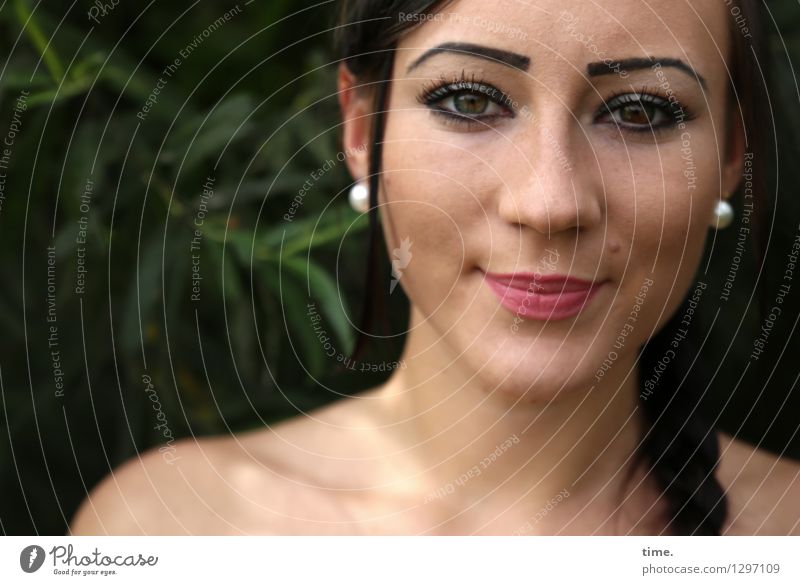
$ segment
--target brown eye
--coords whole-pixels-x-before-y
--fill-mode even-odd
[[[464,92],[453,96],[453,104],[455,111],[461,114],[471,116],[484,114],[489,107],[490,101],[486,95]]]
[[[656,120],[660,110],[652,104],[645,104],[640,102],[623,106],[619,111],[619,118],[621,122],[634,125],[655,125],[653,120]]]
[[[646,93],[618,95],[603,106],[597,120],[613,121],[617,125],[626,129],[648,131],[672,125],[676,122],[675,109],[681,106],[671,106],[670,102],[658,96]]]

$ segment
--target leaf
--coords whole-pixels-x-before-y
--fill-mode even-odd
[[[341,346],[340,350],[343,354],[349,352],[353,342],[353,330],[349,320],[345,301],[332,277],[323,269],[313,262],[308,262],[299,258],[290,258],[283,261],[283,266],[299,277],[306,280],[306,298],[315,298],[320,304],[322,313],[327,319]]]
[[[120,332],[123,351],[130,353],[138,351],[141,345],[141,339],[140,334],[144,336],[143,330],[154,318],[153,314],[156,301],[160,298],[161,285],[161,264],[162,242],[160,238],[153,237],[145,240],[147,244],[135,265],[130,267],[130,280],[131,284],[125,304],[123,322]]]
[[[248,118],[254,107],[252,97],[241,94],[229,97],[220,103],[205,116],[201,115],[192,118],[192,121],[182,126],[171,136],[165,149],[167,159],[181,165],[181,174],[189,172],[212,155],[219,155],[230,141],[241,139],[249,133],[253,120]]]
[[[310,375],[317,377],[321,376],[325,368],[325,355],[323,351],[324,340],[320,340],[314,330],[308,311],[305,292],[293,278],[279,278],[277,291],[282,313],[281,321],[269,324],[273,331],[283,329],[282,335],[290,346],[285,348],[286,355],[301,363],[294,367],[304,367]]]
[[[316,217],[310,217],[281,222],[273,227],[261,238],[257,238],[257,246],[263,257],[276,257],[280,255],[286,257],[304,253],[313,248],[340,241],[344,236],[351,236],[368,227],[368,219],[366,215],[359,215],[348,208],[341,213],[328,214],[321,220]],[[280,248],[283,239],[283,249]]]
[[[226,302],[239,302],[244,300],[236,265],[237,257],[233,254],[227,254],[224,258],[224,268],[223,265],[223,249],[220,244],[207,238],[203,243],[204,249],[210,260],[209,267],[210,273],[214,282],[219,280],[221,292],[225,295]]]

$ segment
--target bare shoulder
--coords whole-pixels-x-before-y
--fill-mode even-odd
[[[800,461],[786,457],[782,457],[724,433],[720,433],[720,463],[716,474],[726,492],[729,501],[728,526],[723,532],[727,535],[800,535]]]
[[[348,514],[334,496],[336,485],[326,486],[330,478],[345,475],[327,469],[336,458],[333,452],[327,458],[325,450],[335,445],[347,449],[333,431],[321,431],[327,427],[319,422],[341,422],[343,415],[340,405],[318,410],[312,418],[299,416],[268,428],[261,428],[232,435],[183,439],[174,443],[168,457],[156,448],[130,459],[115,469],[96,486],[82,503],[70,524],[70,534],[77,535],[291,534],[298,533],[324,534],[343,527],[335,525]]]
[[[156,448],[130,459],[115,469],[96,486],[82,503],[71,523],[70,533],[74,535],[115,535],[270,534],[270,527],[280,528],[280,501],[287,498],[285,483],[275,479],[275,465],[271,470],[269,463],[253,461],[241,447],[237,435],[195,439],[189,438],[177,441],[171,457],[167,458]]]

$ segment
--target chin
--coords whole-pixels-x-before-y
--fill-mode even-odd
[[[545,406],[551,402],[574,398],[574,393],[583,391],[571,384],[564,385],[564,380],[541,377],[534,382],[535,376],[529,378],[516,375],[507,379],[503,383],[487,386],[487,390],[491,390],[491,395],[493,399],[503,402],[509,406]],[[586,384],[584,389],[588,389],[590,385]]]
[[[593,370],[588,363],[588,355],[580,365],[576,365],[581,359],[582,351],[575,355],[565,347],[555,353],[548,351],[536,351],[535,346],[526,352],[524,348],[517,351],[508,351],[501,355],[502,349],[496,354],[482,352],[483,356],[473,356],[472,369],[479,372],[485,391],[495,397],[511,403],[518,402],[528,404],[545,404],[551,401],[565,398],[576,392],[589,389],[594,382]]]

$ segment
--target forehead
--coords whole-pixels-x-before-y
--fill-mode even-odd
[[[605,59],[613,60],[632,57],[663,56],[679,58],[690,63],[704,64],[706,69],[724,66],[729,51],[731,14],[724,0],[560,0],[556,3],[549,0],[456,0],[406,35],[398,45],[398,62],[408,64],[428,48],[444,42],[468,41],[528,55],[537,71],[567,63],[583,69],[587,63]]]

